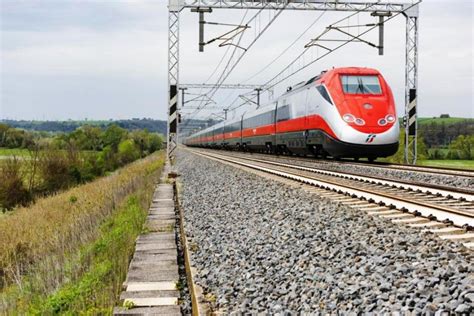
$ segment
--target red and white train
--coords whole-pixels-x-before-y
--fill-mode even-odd
[[[184,144],[189,146],[276,152],[280,153],[284,152],[302,154],[311,153],[325,157],[330,156],[337,158],[347,157],[352,158],[367,158],[372,161],[379,157],[388,157],[398,150],[399,128],[392,91],[380,73],[374,69],[354,67],[332,69],[323,73],[290,89],[275,101],[256,110],[247,112],[237,119],[227,120],[193,134],[184,140]]]

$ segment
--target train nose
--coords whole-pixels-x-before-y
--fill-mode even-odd
[[[355,125],[368,127],[377,129],[385,126],[390,125],[395,122],[395,117],[387,107],[387,102],[383,98],[380,100],[376,99],[373,97],[369,100],[363,97],[358,97],[346,100],[347,108],[350,110],[345,115],[351,115],[355,118],[354,121]],[[347,122],[344,118],[343,115],[343,119]]]

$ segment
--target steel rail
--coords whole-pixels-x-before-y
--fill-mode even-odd
[[[473,178],[474,180],[474,171],[467,169],[463,169],[449,168],[439,167],[412,165],[398,164],[394,163],[376,162],[371,163],[365,162],[350,161],[342,159],[337,161],[329,159],[319,159],[315,157],[302,157],[286,155],[278,155],[263,153],[251,153],[253,152],[245,154],[254,155],[270,156],[274,157],[281,158],[318,163],[330,163],[345,164],[357,166],[363,166],[380,168],[385,169],[390,169],[406,171],[414,171],[424,173],[439,175],[458,176],[462,177]]]
[[[474,178],[474,171],[467,169],[446,168],[442,167],[425,166],[421,166],[415,165],[417,166],[410,165],[391,163],[377,162],[371,163],[357,162],[343,161],[343,163],[358,165],[364,165],[372,167],[374,166],[376,167],[389,168],[399,170],[408,170],[429,173],[445,175],[458,176]]]
[[[241,155],[240,157],[248,160],[286,167],[290,167],[295,169],[339,177],[352,177],[356,180],[364,181],[377,182],[384,185],[395,186],[399,187],[403,185],[408,190],[420,191],[432,194],[438,194],[444,196],[451,196],[457,199],[464,199],[468,201],[474,201],[474,195],[472,191],[461,188],[455,188],[434,184],[430,184],[412,181],[387,179],[373,176],[367,176],[352,172],[342,171],[335,171],[324,169],[320,167],[312,167],[302,166],[287,162],[279,162],[248,157]],[[227,156],[229,155],[218,153]]]
[[[444,206],[423,201],[412,200],[410,201],[405,197],[401,197],[393,194],[371,190],[327,179],[323,179],[313,176],[302,175],[292,171],[284,171],[269,167],[258,165],[260,163],[250,163],[243,161],[245,158],[230,157],[213,153],[205,153],[201,151],[187,149],[192,152],[199,155],[210,158],[225,161],[234,164],[286,178],[292,179],[296,181],[338,192],[342,190],[347,194],[355,197],[364,198],[369,201],[373,201],[380,204],[391,205],[400,210],[408,210],[416,215],[417,213],[424,217],[431,218],[435,217],[439,221],[448,221],[459,227],[466,227],[464,226],[474,227],[474,214],[465,212],[459,210]]]

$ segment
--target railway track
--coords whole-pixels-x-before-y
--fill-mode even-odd
[[[467,177],[474,178],[474,171],[465,169],[448,168],[436,167],[425,166],[400,164],[379,162],[368,163],[366,162],[359,162],[343,161],[343,160],[339,162],[343,164],[366,166],[373,167],[387,168],[389,169],[409,171],[413,171],[425,173],[454,176]]]
[[[343,171],[343,172],[326,168],[324,163],[312,166],[295,164],[295,162],[301,161],[310,162],[315,162],[307,159],[294,159],[294,157],[281,156],[270,156],[263,154],[232,153],[232,157],[240,157],[258,162],[264,162],[277,165],[290,166],[293,168],[321,174],[332,175],[338,177],[348,177],[362,181],[376,182],[377,184],[394,186],[408,188],[406,189],[421,192],[426,192],[440,196],[452,197],[466,200],[474,196],[474,190],[467,188],[462,188],[450,186],[434,184],[426,184],[425,182],[413,181],[398,179],[389,179],[381,176],[377,177],[363,174],[360,172]],[[216,150],[215,153],[220,153],[225,155],[227,154]],[[474,179],[474,173],[472,178]]]
[[[319,168],[301,166],[286,162],[278,162],[232,154],[226,154],[193,149],[192,152],[210,158],[275,176],[310,185],[312,191],[347,205],[366,211],[371,215],[379,215],[396,222],[428,229],[440,235],[442,239],[460,240],[468,247],[474,247],[474,195],[467,190],[402,181],[388,180],[342,172],[329,171]]]
[[[393,163],[377,162],[351,161],[342,159],[337,161],[332,159],[322,159],[309,156],[307,157],[284,155],[278,155],[262,153],[245,153],[254,156],[269,157],[273,157],[285,159],[290,159],[294,161],[298,161],[331,165],[338,164],[338,165],[359,166],[393,170],[417,172],[425,174],[429,174],[450,176],[470,178],[474,178],[474,170],[447,168],[413,165],[397,164]]]

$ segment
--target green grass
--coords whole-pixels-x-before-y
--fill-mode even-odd
[[[129,259],[133,253],[135,239],[141,231],[148,210],[141,205],[138,195],[131,195],[115,216],[104,223],[101,228],[101,237],[83,249],[81,255],[81,262],[92,262],[88,270],[76,280],[65,285],[40,303],[30,308],[30,312],[41,314],[59,314],[74,314],[78,312],[89,314],[110,313],[116,301],[126,274]]]
[[[462,122],[467,121],[472,124],[474,124],[474,118],[462,118],[452,117],[448,118],[430,117],[418,117],[417,120],[419,126],[421,126],[428,125],[432,123],[439,124],[451,125]],[[400,124],[403,120],[400,116],[399,120]]]
[[[106,315],[111,314],[113,307],[117,304],[122,283],[124,282],[130,259],[133,253],[136,237],[141,233],[143,224],[146,218],[147,208],[144,201],[151,199],[152,186],[150,185],[128,196],[125,202],[118,206],[117,212],[101,224],[99,237],[94,241],[81,247],[77,252],[68,255],[69,259],[64,265],[64,271],[68,271],[64,277],[67,281],[60,286],[56,291],[47,296],[38,292],[33,285],[34,280],[25,277],[22,282],[22,287],[12,286],[4,290],[2,294],[11,297],[16,297],[17,303],[16,310],[19,314],[38,315]]]
[[[30,157],[30,153],[28,149],[12,148],[14,149],[8,148],[4,148],[0,147],[0,156],[9,156],[26,157]],[[97,151],[89,150],[82,150],[78,152],[89,155],[97,154],[98,152]],[[65,150],[59,150],[57,151],[64,152],[68,152]]]
[[[433,123],[440,124],[444,123],[444,124],[448,125],[461,122],[464,121],[468,121],[472,123],[474,123],[474,119],[472,118],[457,118],[453,117],[447,118],[433,118],[421,117],[423,118],[418,118],[418,121],[419,125],[424,125]]]
[[[469,169],[474,170],[474,160],[422,160],[417,162],[419,165],[437,167],[453,168],[464,169]]]
[[[27,149],[23,149],[13,148],[15,149],[7,148],[0,148],[0,156],[10,156],[25,157],[29,156],[29,152]]]

